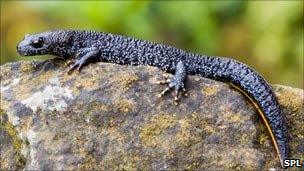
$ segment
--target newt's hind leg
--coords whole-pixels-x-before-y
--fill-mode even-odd
[[[88,64],[93,62],[97,62],[100,61],[100,56],[99,58],[100,51],[98,49],[94,48],[85,48],[87,49],[83,49],[77,54],[75,63],[72,65],[68,72],[69,75],[73,70],[77,69],[76,70],[80,71],[82,67],[86,66]]]
[[[177,103],[179,99],[180,95],[180,91],[186,92],[185,83],[187,75],[186,67],[182,61],[179,61],[176,66],[175,73],[175,75],[171,78],[164,81],[159,81],[158,84],[165,84],[169,85],[159,94],[159,97],[162,97],[165,93],[174,88],[174,103],[175,105],[179,104]]]

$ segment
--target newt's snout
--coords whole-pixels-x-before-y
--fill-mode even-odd
[[[26,47],[24,40],[22,41],[17,45],[16,49],[18,54],[22,55],[23,56],[27,56],[30,54],[26,52],[30,49],[26,49],[25,47]]]
[[[29,38],[28,40],[26,36],[21,42],[20,41],[16,48],[18,54],[19,54],[23,56],[28,56],[35,55],[34,51],[36,50],[31,46],[32,42]]]

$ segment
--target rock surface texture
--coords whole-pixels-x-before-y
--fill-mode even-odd
[[[190,75],[187,86],[189,96],[181,98],[178,106],[173,105],[172,94],[166,94],[162,99],[156,96],[166,87],[155,84],[157,80],[164,79],[163,72],[156,68],[141,66],[137,67],[98,63],[87,66],[79,73],[75,72],[70,75],[67,74],[68,67],[61,61],[54,59],[45,61],[21,62],[9,63],[1,66],[1,92],[0,159],[1,165],[0,170],[16,169],[39,170],[43,169],[48,170],[68,169],[105,170],[111,169],[126,170],[179,170],[226,169],[247,170],[280,168],[279,160],[267,131],[255,108],[242,94],[232,88],[228,84]],[[290,145],[290,158],[299,158],[304,161],[304,127],[303,90],[282,86],[274,86],[274,90],[277,95],[284,112],[288,119],[288,125],[291,136]]]

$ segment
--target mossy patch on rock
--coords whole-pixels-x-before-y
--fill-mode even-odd
[[[121,72],[115,74],[113,74],[111,79],[109,80],[109,84],[115,85],[116,88],[116,86],[122,90],[126,91],[127,90],[131,87],[131,85],[135,83],[137,80],[138,82],[138,76],[137,76],[133,74]]]
[[[164,132],[175,124],[176,124],[177,120],[176,116],[173,114],[159,113],[161,114],[156,114],[152,116],[152,117],[147,124],[144,125],[141,129],[140,137],[144,145],[151,147],[159,146],[161,144],[165,143],[162,138],[162,135]]]
[[[202,89],[202,93],[208,96],[211,96],[216,94],[219,90],[220,89],[216,86],[207,86]]]
[[[21,153],[22,148],[23,144],[22,140],[18,137],[18,133],[15,128],[11,123],[9,123],[7,114],[2,110],[0,108],[0,143],[1,141],[0,150],[0,170],[16,170],[24,168],[24,167],[26,163],[26,159]]]

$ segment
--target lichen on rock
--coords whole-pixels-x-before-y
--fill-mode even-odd
[[[79,73],[75,72],[70,75],[66,74],[68,69],[61,60],[54,60],[9,63],[1,66],[1,138],[1,165],[0,170],[14,170],[18,169],[35,170],[58,170],[62,169],[73,170],[169,170],[253,170],[275,168],[280,168],[280,164],[266,128],[254,107],[241,93],[224,83],[191,75],[187,83],[188,97],[182,97],[178,106],[173,105],[172,96],[169,92],[162,99],[156,96],[164,87],[157,85],[154,81],[163,78],[163,72],[154,67],[140,66],[124,66],[100,63],[90,64]],[[288,125],[291,136],[290,145],[290,158],[304,159],[304,127],[303,90],[282,86],[273,86],[274,91],[277,95],[282,109],[288,120]]]

